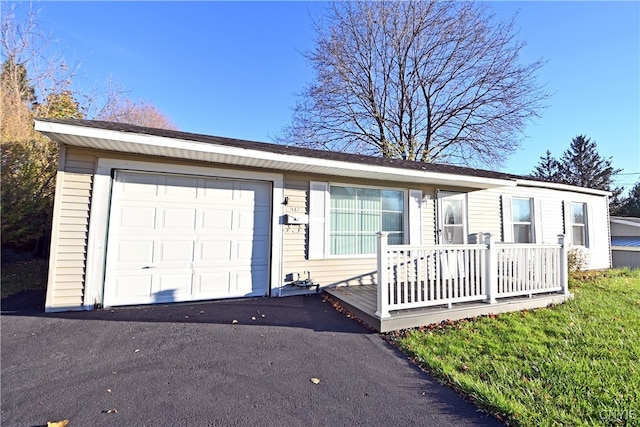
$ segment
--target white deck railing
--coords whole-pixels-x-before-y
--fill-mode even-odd
[[[494,243],[489,233],[484,233],[484,244],[454,245],[387,245],[388,233],[382,232],[378,234],[377,315],[381,318],[390,317],[389,311],[443,305],[450,307],[455,303],[474,301],[483,301],[494,303],[501,298],[545,292],[567,292],[567,261],[563,235],[559,235],[559,243],[551,245]]]

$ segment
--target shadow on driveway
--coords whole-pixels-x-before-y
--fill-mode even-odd
[[[49,313],[44,313],[44,293],[40,291],[23,291],[16,295],[3,299],[1,305],[2,316],[29,316],[66,319],[108,321],[192,323],[279,326],[309,329],[316,331],[347,332],[352,333],[369,333],[370,331],[356,321],[346,321],[345,316],[335,311],[330,302],[326,302],[322,295],[293,296],[281,298],[270,297],[164,304],[123,307],[101,310]]]
[[[338,312],[319,295],[162,305],[81,312],[44,314],[37,304],[43,296],[22,294],[2,301],[1,426],[39,426],[55,420],[70,419],[70,425],[171,426],[439,426],[500,426],[499,420],[478,411],[474,405],[417,368],[397,349],[356,321]]]

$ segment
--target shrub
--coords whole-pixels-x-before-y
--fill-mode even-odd
[[[569,249],[567,254],[568,258],[568,268],[570,272],[580,271],[584,270],[587,265],[589,261],[589,257],[587,252],[580,248],[574,248]]]

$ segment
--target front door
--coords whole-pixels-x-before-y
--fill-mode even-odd
[[[437,196],[438,200],[438,244],[467,244],[467,214],[466,209],[467,201],[465,193],[443,192],[438,192]]]

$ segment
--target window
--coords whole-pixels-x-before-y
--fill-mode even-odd
[[[572,241],[574,245],[583,246],[587,246],[587,211],[585,203],[571,203]]]
[[[512,214],[513,236],[513,241],[516,243],[532,243],[533,241],[532,204],[533,200],[529,198],[512,198]]]
[[[389,232],[388,244],[402,244],[404,239],[404,192],[399,190],[385,190],[369,188],[338,186],[331,185],[329,191],[330,200],[329,211],[329,246],[331,255],[347,255],[376,254],[376,232],[385,231]]]

